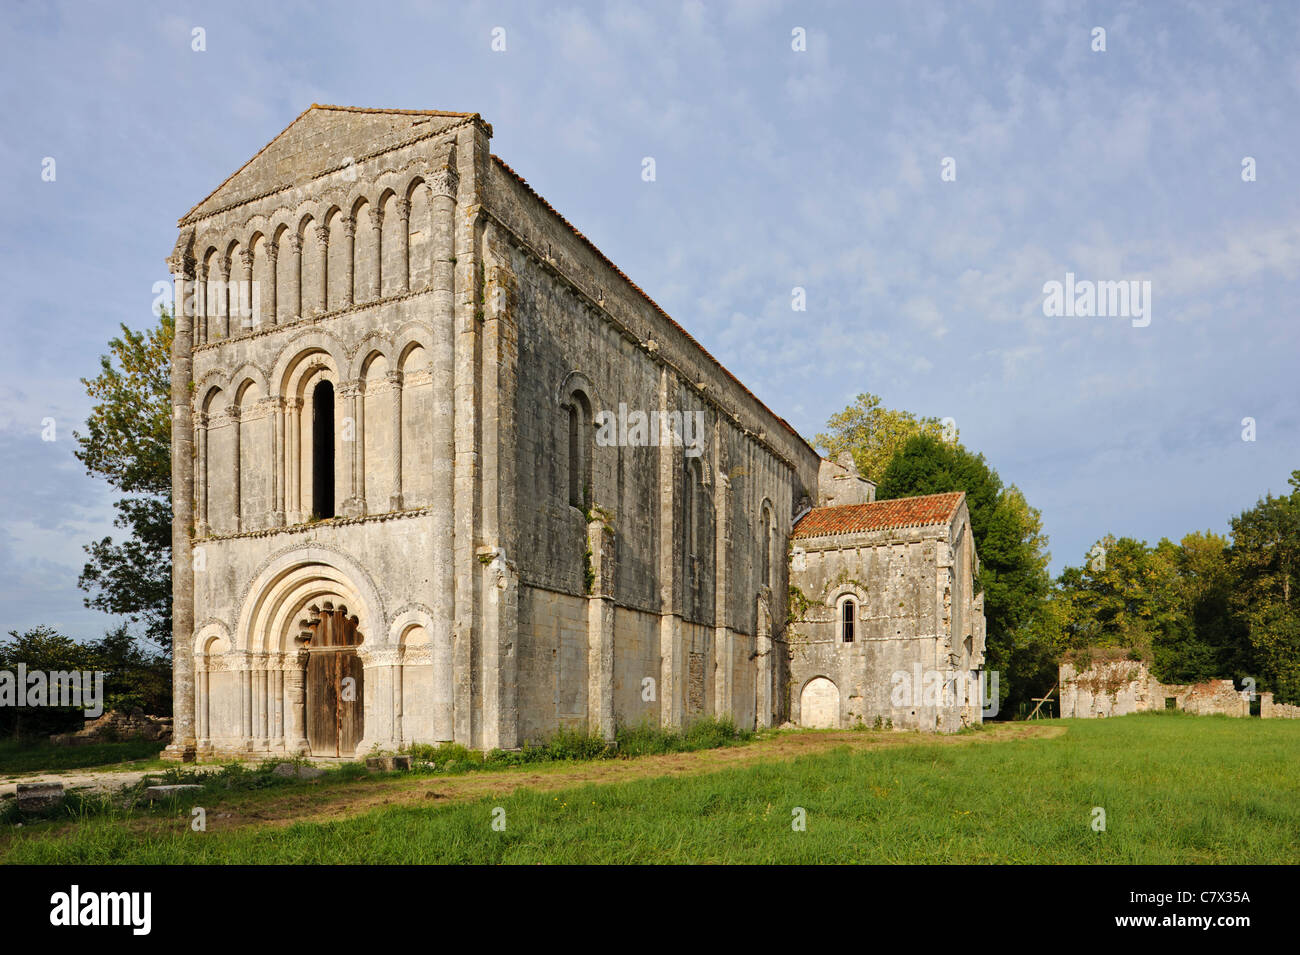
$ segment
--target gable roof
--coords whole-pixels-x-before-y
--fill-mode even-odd
[[[355,162],[437,134],[467,122],[479,122],[491,136],[491,127],[478,113],[404,109],[351,107],[313,103],[252,157],[181,218],[177,225],[183,228],[194,221],[324,175],[341,168],[338,157],[341,152]],[[491,159],[629,286],[708,360],[785,429],[798,442],[815,455],[815,449],[786,419],[775,413],[606,256],[598,246],[573,225],[501,158],[492,154]],[[362,114],[367,121],[330,122],[330,113]],[[330,149],[320,148],[328,141]]]
[[[482,121],[478,113],[355,107],[312,104],[270,141],[179,220],[180,225],[299,183],[307,182],[339,168],[341,155],[357,163],[368,157],[423,139],[468,121]],[[322,148],[328,140],[329,149]]]
[[[815,449],[785,418],[777,414],[752,392],[745,384],[706,349],[679,323],[611,260],[604,253],[597,245],[571,223],[529,184],[525,179],[498,156],[493,154],[491,158],[504,173],[518,184],[565,227],[610,270],[629,285],[634,292],[675,329],[710,362],[734,383],[761,408],[769,414],[794,438],[815,454]]]
[[[809,538],[912,527],[949,524],[965,498],[964,492],[949,492],[938,494],[888,500],[869,503],[812,508],[797,521],[791,533],[792,538]]]

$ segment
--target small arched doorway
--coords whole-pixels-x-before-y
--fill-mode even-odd
[[[800,725],[806,728],[838,728],[840,720],[840,696],[838,688],[832,681],[824,677],[816,677],[806,684],[800,696]]]
[[[313,605],[299,640],[307,650],[306,695],[306,731],[311,756],[353,756],[364,732],[364,669],[355,648],[364,640],[358,629],[358,617],[348,614],[347,608],[327,601],[319,606]]]

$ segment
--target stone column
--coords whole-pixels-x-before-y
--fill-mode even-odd
[[[587,706],[589,732],[600,734],[608,743],[615,740],[614,688],[615,544],[614,530],[601,518],[589,523],[587,530],[594,579],[588,601],[588,683]]]
[[[278,325],[278,310],[277,306],[278,294],[278,275],[277,271],[278,253],[278,246],[269,238],[264,240],[268,260],[269,276],[269,282],[266,291],[266,303],[264,313],[261,317],[268,325]]]
[[[199,263],[196,269],[195,308],[195,315],[193,316],[192,337],[195,346],[203,344],[207,341],[207,271],[206,264]]]
[[[661,442],[658,449],[659,537],[661,543],[659,561],[661,671],[659,684],[660,722],[663,727],[681,727],[685,722],[684,657],[682,631],[682,589],[679,583],[685,572],[680,546],[681,522],[678,516],[683,503],[680,499],[682,453],[669,442]],[[676,407],[676,377],[665,366],[660,369],[659,408],[662,422]]]
[[[391,392],[392,471],[391,482],[392,490],[388,507],[391,512],[403,509],[402,476],[402,407],[404,376],[401,371],[389,371],[386,376]]]
[[[409,275],[409,226],[410,204],[409,199],[399,199],[395,204],[399,223],[398,232],[399,254],[399,293],[405,293],[410,291]]]
[[[270,459],[271,463],[271,481],[270,496],[271,504],[270,526],[275,527],[283,526],[285,521],[285,458],[284,449],[285,403],[282,397],[269,398],[272,412],[271,423]]]
[[[189,389],[193,374],[192,358],[193,336],[192,319],[185,307],[176,309],[170,373],[171,432],[172,582],[173,704],[173,739],[164,752],[167,759],[192,760],[196,752],[194,637],[194,577],[192,555],[191,526],[194,520],[193,398]],[[194,233],[190,230],[182,234],[167,263],[173,278],[175,300],[184,303],[184,282],[194,276],[194,259],[190,248]]]
[[[251,654],[250,684],[251,695],[253,750],[265,750],[267,746],[267,707],[265,653]]]
[[[399,646],[396,652],[395,662],[391,669],[390,678],[390,705],[392,716],[392,733],[395,746],[400,748],[404,741],[403,706],[404,648]]]
[[[271,736],[274,749],[281,752],[284,748],[284,722],[283,718],[284,710],[284,654],[277,654],[271,674],[272,685],[271,692],[272,717],[271,722]]]
[[[722,419],[718,415],[713,430],[713,466],[714,470],[715,550],[714,715],[719,718],[734,717],[733,705],[733,643],[728,621],[728,604],[729,544],[731,533],[730,480],[729,475],[730,461],[725,442],[726,435]]]
[[[431,363],[433,375],[432,415],[429,424],[432,442],[431,538],[435,543],[432,572],[433,644],[435,648],[435,680],[453,680],[454,740],[472,747],[472,634],[458,627],[453,637],[453,621],[457,621],[455,555],[457,541],[455,483],[456,452],[455,385],[455,197],[458,178],[452,169],[441,169],[425,176],[432,191],[431,286],[433,293],[433,326]],[[452,647],[452,659],[442,668],[436,658],[441,647]]]
[[[197,700],[196,715],[197,750],[203,752],[211,749],[210,728],[209,696],[210,684],[209,675],[212,664],[210,658],[205,654],[198,658],[196,669],[196,696]]]
[[[355,243],[355,234],[356,222],[352,216],[346,216],[341,219],[344,237],[344,265],[343,288],[343,300],[341,307],[346,308],[354,305]]]
[[[250,247],[239,252],[242,266],[242,277],[235,297],[238,301],[239,326],[241,330],[256,329],[261,319],[254,308],[253,279],[254,253]]]
[[[227,413],[231,422],[233,451],[230,476],[232,492],[232,533],[238,533],[242,531],[241,510],[241,468],[240,464],[241,454],[241,410],[239,406],[234,404],[232,395],[232,402],[227,408]]]
[[[245,654],[239,670],[240,700],[240,714],[241,718],[240,729],[241,739],[239,749],[244,750],[251,749],[252,740],[253,716],[251,655]]]
[[[330,228],[326,225],[317,225],[316,234],[321,254],[321,266],[319,274],[319,313],[329,311],[328,288],[328,253]]]
[[[372,267],[370,271],[370,280],[367,292],[367,301],[376,301],[382,297],[382,226],[384,215],[383,207],[375,207],[370,214],[370,223],[373,235],[373,242]]]
[[[766,605],[770,592],[765,586],[757,616],[757,629],[755,647],[757,657],[756,688],[756,728],[766,728],[772,725],[773,673],[773,642],[771,636],[771,615]]]
[[[286,508],[289,520],[295,524],[302,522],[301,503],[301,412],[303,401],[297,398],[290,398],[286,400],[287,420],[287,439],[286,444],[288,455],[286,466]]]
[[[295,232],[287,237],[291,258],[288,273],[287,303],[290,314],[290,321],[300,319],[302,314],[301,275],[302,277],[302,237]]]
[[[229,307],[230,303],[229,292],[229,286],[231,267],[231,260],[229,255],[223,255],[219,260],[220,287],[217,294],[216,311],[219,334],[226,339],[230,336]]]
[[[341,441],[345,454],[342,469],[346,476],[346,490],[340,512],[346,516],[357,516],[364,513],[363,483],[361,479],[362,455],[361,445],[363,437],[361,430],[359,407],[363,405],[362,382],[354,380],[342,383],[337,391],[346,415],[335,419],[341,421],[344,428]],[[348,430],[347,419],[351,419],[352,425]]]
[[[196,505],[195,536],[200,538],[209,536],[211,532],[208,522],[208,472],[209,464],[208,441],[209,415],[199,410],[195,415],[198,450],[194,479]]]
[[[293,755],[307,755],[310,750],[306,732],[306,674],[308,662],[308,652],[303,643],[298,649],[286,655],[285,690],[289,705],[289,731],[287,739],[287,748]]]

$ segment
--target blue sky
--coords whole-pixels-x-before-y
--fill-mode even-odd
[[[84,608],[76,585],[84,543],[111,531],[111,493],[75,461],[71,434],[89,409],[82,385],[120,322],[143,326],[181,215],[312,103],[478,111],[496,128],[492,147],[759,396],[809,438],[862,390],[880,394],[888,406],[956,420],[963,439],[1042,510],[1057,571],[1108,531],[1154,541],[1202,528],[1217,530],[1300,467],[1297,282],[1300,265],[1300,7],[1293,4],[981,3],[378,4],[275,4],[12,4],[0,22],[3,140],[0,144],[0,336],[0,631],[48,623],[82,639],[100,636],[111,620]],[[1152,320],[1044,317],[1043,285],[1069,273],[1093,281],[1150,280]],[[807,289],[807,311],[791,311],[793,287]],[[1257,180],[1242,181],[1242,158],[1255,158]],[[656,181],[641,180],[643,157],[655,158]],[[1244,417],[1256,419],[1256,441],[1241,440]],[[1093,28],[1106,29],[1106,52],[1093,52]],[[505,28],[506,51],[492,51],[493,28]],[[56,181],[42,181],[43,159],[55,158]],[[943,158],[955,160],[956,180],[941,180]],[[44,418],[56,420],[55,441],[41,440]],[[792,50],[793,29],[806,31],[806,51]],[[192,50],[193,29],[204,29],[205,51]]]

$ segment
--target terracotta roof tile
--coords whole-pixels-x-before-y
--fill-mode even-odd
[[[945,524],[950,522],[964,498],[964,492],[946,493],[881,501],[871,503],[814,508],[802,516],[792,530],[792,538],[809,538],[901,528]]]

